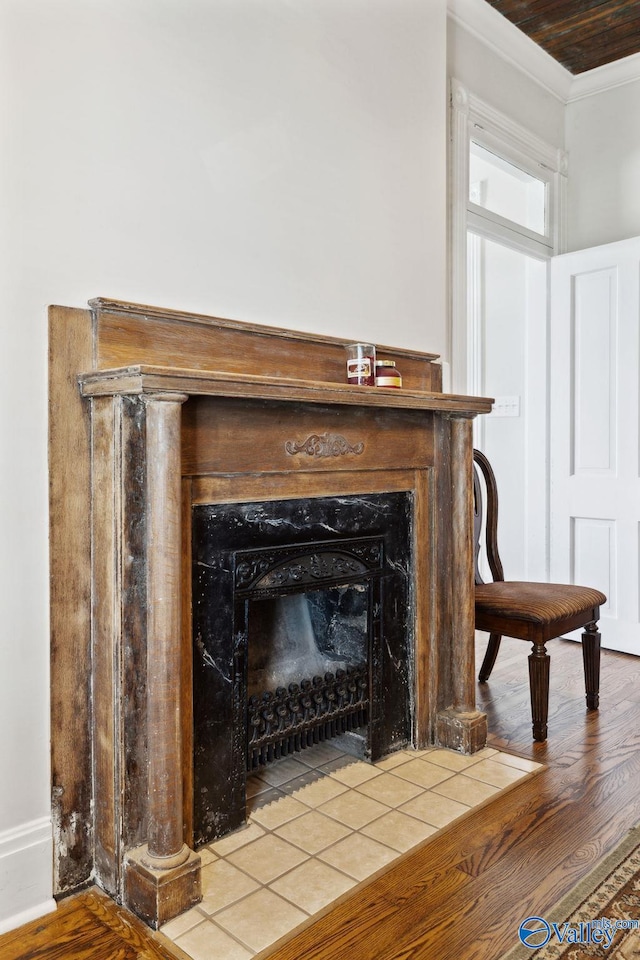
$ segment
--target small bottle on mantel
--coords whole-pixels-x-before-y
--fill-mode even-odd
[[[397,368],[394,360],[386,359],[376,359],[375,370],[375,385],[379,387],[402,388],[402,378]]]
[[[346,346],[347,356],[346,366],[348,383],[360,386],[375,386],[375,366],[376,356],[375,345],[363,343],[354,343]]]

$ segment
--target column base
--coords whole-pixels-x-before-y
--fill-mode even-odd
[[[436,742],[441,746],[466,754],[474,754],[480,750],[486,745],[487,735],[487,722],[486,715],[478,711],[464,711],[448,708],[438,713],[436,725]]]
[[[190,850],[186,860],[179,866],[161,870],[150,866],[144,861],[148,854],[146,844],[127,853],[125,863],[124,901],[126,907],[155,929],[177,916],[201,901],[201,860],[199,855]]]

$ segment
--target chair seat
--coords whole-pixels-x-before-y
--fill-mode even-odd
[[[606,603],[606,596],[596,589],[573,585],[512,581],[497,581],[489,583],[476,585],[475,592],[476,619],[483,616],[492,617],[506,617],[540,627],[571,619],[593,609],[596,618],[599,606]]]

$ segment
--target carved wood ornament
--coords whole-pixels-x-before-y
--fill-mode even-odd
[[[286,452],[291,455],[302,453],[312,457],[337,457],[349,454],[359,456],[364,452],[365,446],[364,442],[360,441],[355,444],[350,444],[343,435],[325,433],[321,435],[315,434],[310,436],[304,441],[300,443],[293,440],[286,441],[285,446]]]

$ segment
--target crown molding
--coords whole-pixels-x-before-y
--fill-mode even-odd
[[[626,84],[640,80],[640,54],[635,54],[575,76],[572,82],[568,102],[579,100]]]
[[[487,0],[447,0],[447,13],[452,20],[477,38],[504,60],[510,63],[565,104],[609,90],[640,79],[640,54],[636,54],[575,76],[563,67],[505,17],[496,11]]]

